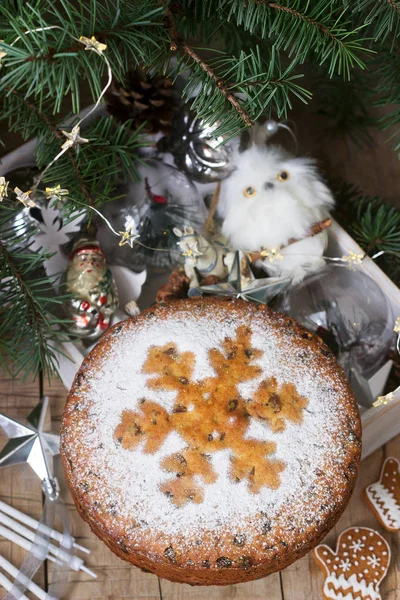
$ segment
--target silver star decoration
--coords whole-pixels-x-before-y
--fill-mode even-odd
[[[56,482],[53,476],[53,456],[59,454],[59,436],[55,434],[44,432],[43,428],[49,402],[48,397],[44,397],[42,402],[34,408],[27,418],[27,423],[22,423],[0,412],[0,425],[9,439],[6,445],[0,453],[0,466],[8,466],[23,463],[28,463],[41,481],[44,493],[52,500],[56,499],[58,492]]]
[[[240,251],[236,251],[235,256],[230,273],[226,282],[191,288],[188,293],[189,297],[207,295],[221,296],[239,298],[265,304],[272,300],[275,296],[285,289],[290,282],[290,278],[271,277],[256,279],[251,269],[251,265],[244,253]]]

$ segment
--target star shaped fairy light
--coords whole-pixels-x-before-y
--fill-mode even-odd
[[[352,251],[350,251],[348,255],[342,255],[341,260],[347,263],[351,267],[355,265],[361,264],[365,256],[365,253],[359,253],[359,254]]]
[[[394,331],[395,333],[400,334],[400,316],[398,317],[397,318],[395,322],[394,329]]]
[[[43,490],[52,500],[58,494],[53,476],[53,456],[59,454],[59,436],[55,434],[44,432],[43,428],[49,402],[48,397],[44,397],[42,402],[34,408],[27,418],[27,423],[22,423],[0,412],[0,426],[4,431],[9,440],[0,453],[0,466],[9,466],[24,463],[28,463],[41,481]]]
[[[266,249],[262,248],[260,252],[260,256],[263,260],[267,260],[272,263],[276,260],[281,260],[283,259],[283,255],[279,252],[279,249],[273,248]]]
[[[290,278],[272,277],[256,279],[251,270],[251,265],[244,253],[240,251],[236,251],[234,260],[227,281],[211,285],[195,287],[189,289],[188,296],[190,297],[206,295],[221,296],[239,298],[260,303],[267,303],[285,288],[290,282]]]
[[[7,181],[6,181],[5,177],[1,176],[0,179],[0,203],[7,195],[9,182]]]
[[[62,189],[59,183],[57,186],[53,187],[46,187],[45,189],[45,193],[46,199],[54,199],[61,200],[62,196],[66,196],[70,193],[68,189]]]
[[[394,392],[390,392],[387,394],[382,396],[378,396],[377,400],[373,403],[373,406],[376,407],[382,406],[387,404],[394,399]]]
[[[0,50],[0,65],[1,67],[2,60],[6,55],[7,57],[7,52],[6,52],[2,50]],[[4,42],[4,40],[0,40],[0,43]]]
[[[133,228],[129,228],[127,231],[123,231],[119,232],[121,239],[119,243],[119,246],[123,246],[127,243],[132,249],[134,243],[140,236],[140,234],[136,232]]]
[[[30,190],[23,192],[20,188],[16,187],[14,189],[14,193],[15,193],[18,200],[27,208],[32,208],[37,206],[37,205],[30,197],[32,191]]]
[[[67,139],[61,147],[64,150],[77,146],[84,143],[88,143],[89,140],[80,136],[80,129],[79,125],[75,125],[72,129],[70,133],[63,130],[62,131],[63,134]]]
[[[187,242],[183,241],[178,243],[178,244],[183,251],[181,256],[195,260],[200,256],[204,255],[203,254],[199,249],[197,240],[195,241]]]
[[[98,54],[102,54],[107,48],[107,45],[100,42],[93,36],[90,38],[84,36],[80,36],[79,41],[83,44],[85,45],[85,50],[91,50],[97,52]]]

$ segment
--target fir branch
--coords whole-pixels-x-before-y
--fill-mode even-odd
[[[237,99],[232,92],[229,91],[230,88],[235,87],[235,84],[231,84],[228,88],[224,80],[217,76],[213,69],[202,59],[199,56],[187,42],[183,42],[177,47],[182,49],[189,57],[193,59],[210,78],[214,80],[220,92],[239,114],[244,122],[248,127],[254,124],[247,113],[242,107]]]
[[[147,144],[142,135],[141,129],[132,132],[131,127],[132,123],[129,121],[117,126],[112,117],[101,117],[85,129],[85,135],[91,141],[78,149],[73,157],[78,171],[81,175],[82,180],[71,175],[70,160],[65,154],[55,163],[51,166],[44,177],[44,181],[52,185],[59,184],[64,188],[68,188],[70,193],[62,205],[65,213],[70,214],[87,206],[87,200],[82,191],[81,184],[83,180],[94,205],[98,206],[113,199],[116,190],[122,178],[126,180],[137,180],[139,176],[136,166],[139,160],[138,148]],[[59,148],[59,143],[54,137],[37,147],[37,159],[40,166],[48,164]]]
[[[334,216],[354,238],[368,255],[372,256],[380,251],[384,251],[383,255],[377,259],[377,263],[388,276],[394,281],[396,285],[400,285],[400,210],[386,203],[383,198],[367,196],[357,187],[346,182],[334,181],[331,186],[337,201]]]
[[[385,114],[378,122],[378,126],[384,130],[391,129],[391,134],[389,139],[394,141],[393,149],[397,152],[400,148],[400,81],[398,75],[400,67],[400,47],[398,42],[390,45],[390,52],[388,46],[385,47],[385,61],[377,60],[374,74],[378,81],[376,85],[377,92],[375,106],[386,107]]]
[[[285,6],[268,0],[256,0],[257,4],[262,5],[262,4],[266,5],[270,8],[280,11],[282,11],[304,21],[306,23],[315,27],[319,29],[323,34],[328,36],[336,42],[339,40],[333,34],[330,28],[326,26],[322,23],[315,20],[289,6]]]
[[[28,108],[38,116],[57,140],[64,140],[63,136],[61,132],[52,121],[49,116],[42,112],[36,105],[25,98],[21,95],[14,91],[13,90],[13,95],[19,97],[21,101]],[[89,206],[93,206],[94,202],[92,197],[80,171],[80,170],[72,149],[68,149],[66,154],[73,168],[75,176],[80,185],[82,194]]]
[[[327,62],[330,76],[337,73],[349,80],[353,67],[366,68],[360,54],[371,51],[367,46],[366,39],[357,37],[359,33],[365,26],[365,22],[353,27],[350,18],[349,5],[341,3],[341,8],[336,3],[329,0],[320,0],[316,2],[304,2],[297,0],[274,2],[259,0],[249,0],[245,3],[238,0],[220,0],[230,6],[229,19],[234,19],[253,35],[258,33],[261,37],[271,39],[277,51],[287,51],[290,56],[296,56],[298,61],[304,62],[314,53],[320,65]]]
[[[373,140],[369,128],[377,127],[378,121],[370,113],[370,104],[374,91],[372,83],[368,78],[357,73],[353,75],[351,81],[347,81],[338,76],[327,78],[325,73],[319,71],[318,75],[314,80],[314,99],[318,114],[322,114],[325,118],[321,136],[328,136],[332,138],[349,138],[359,146],[372,144]]]
[[[364,22],[369,24],[369,30],[375,41],[381,40],[384,41],[392,36],[392,45],[400,34],[400,3],[395,0],[359,0],[354,7],[355,14],[359,16]]]
[[[254,123],[248,114],[241,105],[239,101],[236,97],[229,89],[234,86],[228,87],[224,80],[216,74],[213,68],[203,59],[199,55],[178,32],[174,13],[171,8],[167,6],[164,13],[164,17],[171,41],[171,51],[181,51],[188,55],[216,85],[218,90],[237,112],[247,127],[251,127]],[[165,0],[161,1],[165,6]]]
[[[30,239],[36,230],[32,225],[22,229],[14,226],[15,217],[19,211],[2,204],[0,211],[0,230],[1,234],[0,251],[0,351],[5,357],[1,366],[15,377],[23,373],[24,377],[31,373],[35,377],[41,370],[46,373],[57,372],[58,363],[55,351],[57,343],[67,339],[61,327],[70,322],[66,319],[58,317],[54,311],[65,303],[66,295],[55,296],[53,288],[56,278],[46,276],[42,263],[49,256],[45,251],[32,253],[29,249]]]
[[[80,85],[82,78],[87,80],[95,100],[99,96],[101,89],[100,81],[105,68],[105,62],[94,54],[83,51],[85,47],[74,40],[82,35],[93,36],[107,40],[107,53],[115,78],[121,79],[131,63],[150,65],[156,62],[161,48],[166,49],[167,35],[161,23],[163,9],[157,5],[157,0],[147,0],[143,3],[123,0],[89,0],[77,3],[69,0],[61,0],[32,5],[28,3],[18,2],[18,8],[0,4],[0,31],[1,47],[7,54],[0,83],[0,89],[7,87],[18,90],[22,88],[40,104],[47,99],[53,99],[54,112],[59,112],[65,95],[71,95],[73,113],[80,111]],[[48,28],[54,26],[58,28],[41,31],[34,31],[39,28]],[[18,35],[20,41],[11,45]]]

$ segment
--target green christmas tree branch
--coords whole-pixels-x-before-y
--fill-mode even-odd
[[[64,140],[63,135],[53,122],[50,116],[41,110],[33,103],[14,91],[13,94],[29,112],[27,120],[20,121],[20,111],[18,111],[18,119],[13,120],[13,112],[3,114],[2,119],[9,119],[10,128],[17,130],[26,138],[36,135],[40,135],[42,132],[41,124],[45,124],[54,137],[60,142]],[[85,182],[72,149],[68,149],[66,155],[71,164],[76,179],[80,186],[82,196],[84,197],[88,205],[93,206],[94,201]],[[30,120],[31,114],[38,118],[38,122]],[[22,125],[22,130],[19,130],[19,125]]]
[[[49,256],[46,251],[34,252],[30,250],[31,237],[35,232],[34,225],[15,226],[15,220],[18,210],[0,204],[0,231],[1,235],[0,250],[0,352],[3,356],[2,369],[15,376],[32,374],[35,378],[41,370],[48,375],[58,370],[57,344],[67,339],[61,327],[67,322],[65,318],[57,316],[57,312],[67,298],[63,294],[56,296],[54,292],[55,277],[46,276],[43,263]]]
[[[228,87],[225,81],[217,75],[214,69],[203,59],[199,55],[178,32],[174,13],[165,2],[166,6],[164,14],[164,18],[166,22],[171,41],[171,50],[176,51],[181,51],[189,57],[215,84],[217,88],[222,95],[238,113],[246,126],[250,127],[254,124],[250,117],[237,98]]]
[[[337,203],[335,216],[338,220],[350,233],[368,255],[372,256],[383,250],[383,255],[377,258],[377,263],[399,287],[400,283],[400,210],[387,204],[382,198],[367,196],[358,188],[354,185],[342,182],[331,182],[331,186],[334,192]]]

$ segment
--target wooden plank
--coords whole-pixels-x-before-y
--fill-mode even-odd
[[[228,586],[193,587],[188,585],[173,583],[165,580],[161,580],[161,586],[162,600],[262,600],[284,600],[281,592],[280,575],[277,573],[263,579],[247,583]]]
[[[97,575],[96,581],[82,572],[70,572],[68,587],[65,597],[77,600],[160,600],[160,590],[158,578],[154,575],[145,573],[131,565],[119,559],[91,532],[89,527],[79,516],[68,490],[61,467],[61,462],[58,456],[55,460],[55,472],[60,484],[61,494],[67,506],[71,532],[78,542],[91,550],[90,556],[81,555],[88,567],[92,569]],[[52,417],[52,427],[55,432],[59,430],[62,414],[67,392],[61,381],[55,377],[49,382],[44,382],[44,388],[43,393],[49,397]]]
[[[27,463],[10,467],[0,468],[0,499],[36,519],[40,518],[42,510],[42,494],[39,480]],[[29,380],[25,383],[18,382],[9,378],[1,378],[0,383],[0,411],[19,419],[26,418],[29,413],[38,403],[40,399],[39,392],[39,380],[34,381]],[[20,567],[26,555],[26,551],[6,540],[0,536],[0,554],[15,566]],[[42,565],[34,577],[34,581],[44,589],[45,580],[45,565]],[[6,443],[7,439],[0,428],[0,448]],[[5,598],[6,592],[0,587],[0,599]],[[27,593],[28,597],[34,598]]]
[[[400,532],[394,533],[387,533],[385,536],[391,547],[392,555],[391,565],[388,574],[382,587],[382,597],[386,600],[398,600],[400,596]],[[384,446],[383,453],[383,458],[394,457],[400,460],[400,435],[399,435]]]
[[[354,493],[347,508],[336,526],[326,537],[323,542],[335,549],[337,536],[346,528],[354,526],[366,526],[377,530],[385,537],[392,549],[392,560],[388,575],[381,585],[382,599],[394,600],[400,597],[400,558],[399,535],[389,533],[382,528],[374,515],[367,506],[362,497],[363,490],[368,485],[378,480],[383,459],[386,454],[400,458],[400,434],[384,447],[377,450],[362,462],[360,473]],[[320,600],[324,579],[322,572],[309,554],[282,572],[282,577],[284,600],[298,600],[303,597],[309,600]]]

